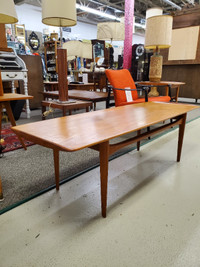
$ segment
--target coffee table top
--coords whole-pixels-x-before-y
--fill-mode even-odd
[[[12,127],[13,131],[20,134],[20,136],[44,146],[66,151],[75,151],[98,144],[131,132],[136,131],[166,120],[186,113],[199,107],[194,105],[190,105],[173,103],[145,102],[147,103],[128,105],[120,107],[102,110],[70,116],[52,119],[45,121],[38,122]]]

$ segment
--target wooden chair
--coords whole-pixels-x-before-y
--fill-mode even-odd
[[[106,75],[107,78],[111,85],[110,89],[108,91],[108,96],[107,107],[111,106],[110,105],[109,101],[110,103],[109,97],[111,89],[113,90],[114,98],[116,107],[126,105],[139,103],[151,101],[170,102],[171,99],[170,94],[170,87],[169,90],[169,96],[148,97],[148,93],[149,87],[145,86],[138,86],[138,84],[136,88],[136,84],[133,79],[130,73],[127,69],[117,70],[110,70],[110,69],[105,71]],[[144,90],[145,94],[145,97],[139,97],[138,94],[138,90]]]

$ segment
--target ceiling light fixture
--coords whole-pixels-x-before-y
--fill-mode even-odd
[[[76,8],[81,9],[83,11],[97,15],[103,17],[118,21],[120,21],[120,18],[117,17],[113,15],[108,14],[104,12],[99,11],[89,7],[78,4],[76,4]]]

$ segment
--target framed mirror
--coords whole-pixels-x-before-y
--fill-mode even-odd
[[[35,33],[36,32],[32,32],[29,36],[28,42],[29,40],[29,46],[34,50],[38,50],[40,46],[40,41],[38,37]]]

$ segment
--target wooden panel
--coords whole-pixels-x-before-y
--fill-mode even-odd
[[[19,55],[25,63],[28,70],[28,94],[34,96],[34,97],[30,102],[30,108],[33,109],[41,107],[42,96],[40,92],[43,91],[43,78],[42,65],[41,58],[40,56],[28,55]],[[20,88],[24,88],[22,87],[20,86]]]
[[[196,26],[200,25],[200,8],[198,5],[198,7],[187,9],[180,11],[178,11],[176,12],[174,17],[173,18],[173,29],[183,28],[184,27]]]
[[[181,97],[185,97],[189,98],[200,99],[200,65],[196,64],[198,65],[168,65],[163,66],[162,78],[163,80],[167,79],[169,80],[185,82],[186,84],[181,86],[180,88],[179,95]]]

